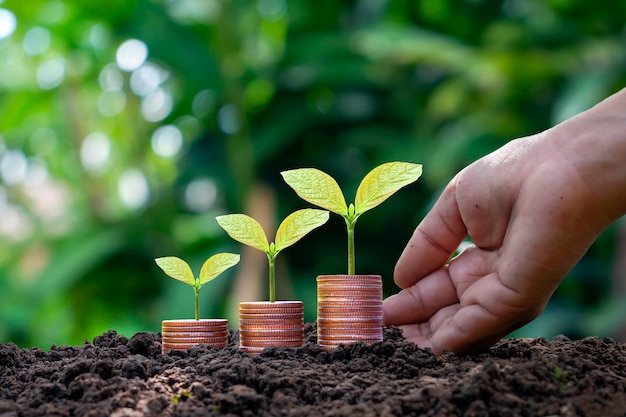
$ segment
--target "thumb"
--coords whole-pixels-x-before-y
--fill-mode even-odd
[[[442,267],[467,234],[467,229],[461,217],[456,197],[457,175],[447,186],[434,206],[417,227],[395,266],[394,277],[396,284],[402,288],[410,287],[425,276]]]

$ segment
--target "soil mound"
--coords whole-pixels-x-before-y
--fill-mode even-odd
[[[20,349],[13,344],[0,344],[0,417],[61,416],[234,416],[593,416],[626,416],[626,345],[595,337],[574,341],[561,336],[549,341],[542,339],[507,339],[482,354],[461,357],[449,354],[438,357],[404,340],[398,329],[385,329],[385,341],[371,345],[355,344],[327,351],[317,347],[315,325],[307,324],[307,343],[300,349],[267,348],[260,356],[252,357],[238,351],[236,332],[231,332],[228,349],[199,346],[187,351],[162,355],[159,333],[138,333],[129,339],[111,330],[81,346],[52,346],[48,352],[37,348]]]

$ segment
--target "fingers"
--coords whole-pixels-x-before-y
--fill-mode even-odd
[[[487,251],[471,245],[447,266],[438,270],[422,279],[412,286],[387,299],[384,304],[385,324],[400,325],[407,339],[438,354],[446,350],[459,353],[480,349],[490,346],[507,334],[538,315],[547,301],[546,297],[536,297],[531,294],[522,294],[505,284],[498,275],[496,265],[499,260],[498,251]]]
[[[455,180],[453,179],[444,191],[435,205],[418,226],[397,262],[394,273],[394,281],[402,288],[407,288],[415,284],[418,280],[441,267],[446,263],[450,256],[466,236],[467,232],[460,214],[455,197]]]
[[[428,348],[438,355],[446,351],[457,353],[463,353],[478,346],[487,347],[494,343],[509,332],[512,326],[509,322],[492,315],[480,305],[475,304],[461,308],[457,305],[448,307],[442,311],[427,324],[412,325],[402,327],[406,338],[423,348]]]
[[[438,311],[442,308],[458,302],[456,290],[450,278],[446,267],[443,267],[419,281],[411,287],[404,289],[398,293],[387,298],[383,304],[383,313],[385,325],[403,325],[411,323],[417,323],[426,321]]]

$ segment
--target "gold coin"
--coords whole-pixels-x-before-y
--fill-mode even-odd
[[[228,337],[228,331],[210,332],[206,332],[162,332],[162,337],[174,338],[178,337],[182,338],[189,337]]]
[[[356,313],[369,314],[382,313],[382,305],[378,305],[376,306],[355,306],[333,307],[319,306],[317,310],[319,314],[320,313],[334,314],[349,313]]]
[[[186,326],[190,324],[198,326],[225,325],[229,324],[228,323],[228,319],[202,319],[198,320],[192,319],[179,319],[177,320],[163,320],[161,325],[176,326]]]
[[[318,343],[325,343],[330,342],[334,343],[355,342],[361,341],[370,342],[383,341],[382,333],[380,336],[376,335],[339,335],[335,336],[331,335],[318,336]]]
[[[382,336],[362,337],[354,338],[356,337],[344,337],[339,335],[336,337],[321,337],[321,336],[317,338],[318,344],[324,344],[329,345],[327,344],[352,343],[362,342],[367,343],[371,343],[383,341]]]
[[[162,329],[161,333],[173,333],[171,334],[178,333],[201,333],[205,334],[210,333],[228,333],[228,328],[217,328],[213,329],[201,328],[189,328],[191,329],[183,328],[172,328],[168,329]]]
[[[198,320],[188,319],[186,320],[162,320],[162,328],[187,328],[194,327],[205,328],[224,327],[228,326],[228,319],[206,319]]]
[[[379,275],[321,275],[316,278],[317,283],[324,282],[336,282],[359,283],[382,282],[382,277]]]
[[[350,316],[361,315],[368,316],[383,315],[382,306],[372,308],[348,308],[350,307],[342,308],[318,308],[317,315],[327,315],[332,317],[345,315]]]
[[[353,330],[357,331],[360,329],[376,329],[382,331],[382,323],[377,321],[367,322],[342,322],[339,321],[335,322],[318,322],[318,330],[321,329],[329,330],[332,329],[338,329]]]
[[[278,301],[273,303],[269,302],[243,302],[239,304],[239,313],[260,314],[294,313],[303,312],[304,307],[302,302],[284,302]]]
[[[240,339],[239,344],[241,346],[267,347],[280,347],[284,346],[291,347],[298,347],[304,345],[304,339],[300,338],[288,339],[282,339],[276,338],[274,339],[263,338],[259,339]]]
[[[279,335],[288,334],[303,333],[304,331],[303,326],[293,327],[280,329],[256,328],[250,328],[246,327],[244,328],[240,328],[240,334],[264,334],[269,336],[272,335]]]
[[[161,350],[165,349],[176,350],[184,350],[189,349],[200,344],[208,345],[216,348],[220,348],[228,346],[228,341],[217,341],[209,343],[203,342],[199,343],[193,342],[169,342],[161,344]]]
[[[350,303],[355,302],[373,302],[382,301],[383,299],[382,293],[378,294],[368,295],[360,294],[352,296],[349,294],[317,295],[317,301],[346,301]]]
[[[381,306],[382,304],[382,300],[377,298],[376,299],[360,300],[350,300],[346,301],[338,300],[318,300],[318,310],[321,306],[322,308],[327,307],[331,308],[334,307],[344,307],[348,306],[354,308],[365,308]]]
[[[251,318],[248,317],[244,318],[240,318],[239,323],[240,327],[243,325],[270,326],[290,326],[303,325],[304,321],[303,317],[301,315],[300,317],[292,318],[275,317],[269,318],[257,318],[259,317]]]
[[[217,337],[163,337],[161,342],[170,343],[208,343],[208,344],[216,342],[223,342],[224,340],[228,340],[228,336],[219,336]]]
[[[382,334],[382,327],[358,327],[360,328],[352,327],[321,327],[317,329],[317,335],[323,334],[327,334],[329,335],[336,334]]]
[[[329,317],[322,317],[318,316],[317,321],[318,325],[322,325],[323,326],[327,324],[348,323],[380,323],[382,328],[382,315],[371,315],[373,316],[349,317],[335,317],[337,316]]]
[[[293,323],[301,321],[305,318],[301,312],[297,314],[265,314],[261,315],[241,314],[239,318],[241,323],[242,320],[251,322],[253,321],[258,322],[262,322],[266,321],[270,322],[283,321],[287,323]]]
[[[327,284],[318,284],[317,289],[317,294],[324,292],[340,290],[343,291],[379,291],[383,288],[382,284],[339,284],[329,283]]]
[[[382,284],[378,283],[374,284],[374,283],[353,284],[333,283],[319,283],[317,287],[318,293],[321,291],[338,290],[358,291],[363,290],[371,290],[373,291],[382,289]]]
[[[382,328],[371,327],[369,328],[328,328],[318,327],[317,332],[318,336],[327,335],[337,335],[341,334],[354,335],[368,335],[383,334]]]
[[[240,305],[239,311],[240,313],[253,314],[279,314],[283,313],[292,314],[298,313],[304,311],[302,307],[295,307],[265,306],[253,307],[255,308],[241,307]]]
[[[259,347],[241,346],[240,344],[239,349],[240,350],[249,354],[255,356],[259,354],[265,349],[268,347]]]
[[[383,315],[381,314],[369,314],[365,313],[357,314],[325,314],[319,313],[317,318],[320,323],[329,322],[342,323],[353,322],[375,322],[382,321]]]
[[[322,306],[318,307],[318,313],[336,314],[349,313],[367,313],[365,314],[382,313],[382,302],[379,306],[359,307],[350,306],[338,307],[326,307]]]
[[[349,295],[343,294],[339,294],[335,295],[321,295],[317,297],[317,302],[327,302],[329,301],[353,303],[357,302],[367,302],[374,303],[383,301],[382,295],[367,296],[361,295],[355,296],[353,297]]]
[[[239,319],[252,319],[254,320],[259,319],[274,319],[278,318],[291,319],[297,319],[303,317],[303,312],[299,311],[295,313],[239,313]]]
[[[327,285],[322,285],[317,287],[317,294],[338,291],[343,292],[381,292],[384,286],[381,285]]]

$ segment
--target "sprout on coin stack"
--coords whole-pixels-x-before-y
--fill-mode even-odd
[[[382,341],[382,277],[378,275],[356,275],[354,232],[357,219],[365,212],[379,205],[401,188],[417,180],[422,174],[422,165],[403,162],[390,162],[376,167],[366,175],[358,187],[354,203],[347,204],[343,193],[336,181],[329,175],[315,168],[305,168],[286,171],[281,173],[285,181],[302,199],[344,217],[347,228],[348,242],[348,275],[321,275],[317,277],[318,291],[318,318],[317,323],[318,343],[325,348],[332,348],[342,344],[361,341],[366,342]]]
[[[276,301],[275,286],[275,261],[279,252],[295,243],[311,231],[327,222],[329,215],[328,211],[313,209],[303,209],[295,212],[286,217],[280,224],[276,233],[275,242],[269,243],[263,228],[255,219],[243,214],[232,214],[216,217],[217,222],[234,240],[262,251],[267,255],[269,266],[269,302],[241,302],[239,306],[240,350],[253,354],[259,354],[264,348],[273,346],[300,347],[304,344],[304,310],[302,301]]]
[[[176,257],[164,257],[155,259],[156,264],[169,276],[192,286],[194,290],[195,302],[195,320],[162,320],[162,353],[166,354],[172,350],[186,350],[197,344],[207,344],[217,348],[226,347],[228,342],[228,319],[199,319],[199,290],[205,284],[211,281],[226,270],[239,262],[240,255],[229,253],[219,253],[211,257],[203,264],[199,277],[194,277],[192,270],[184,260]]]

